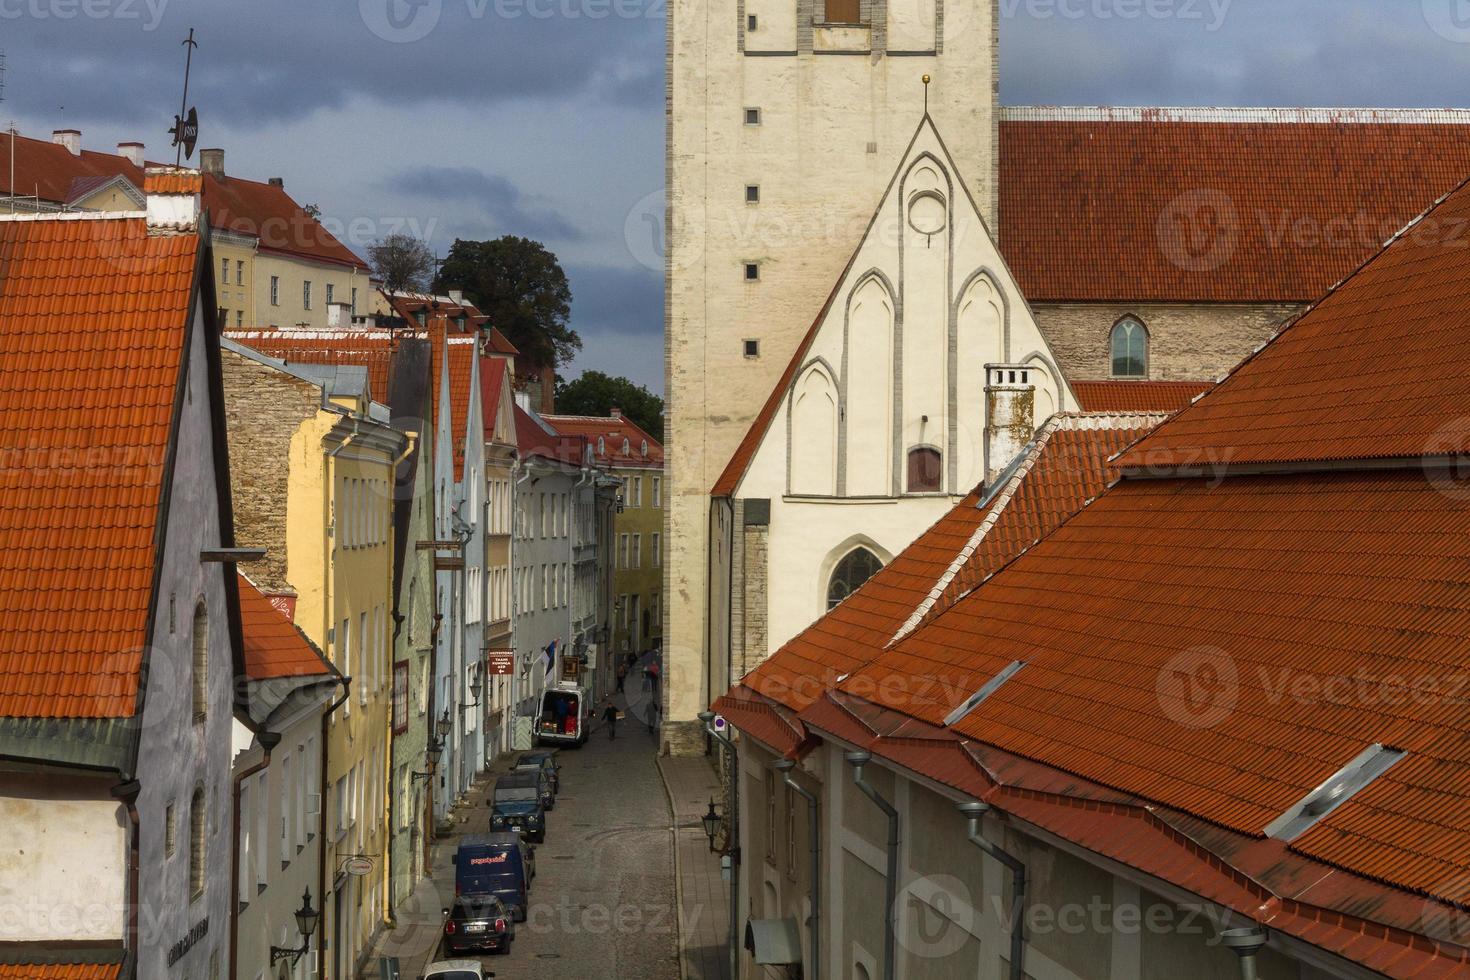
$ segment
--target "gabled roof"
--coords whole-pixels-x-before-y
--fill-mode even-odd
[[[420,315],[424,318],[421,326],[428,327],[431,320],[444,322],[446,330],[462,332],[477,328],[485,333],[485,351],[512,357],[519,354],[518,350],[489,320],[473,303],[459,302],[447,296],[430,294],[391,292],[382,293],[395,314],[410,323],[418,324]],[[458,321],[464,319],[464,327],[460,327]]]
[[[344,364],[367,368],[370,393],[373,400],[386,405],[390,399],[389,381],[393,352],[392,339],[387,331],[370,328],[354,328],[345,330],[331,329],[320,331],[288,329],[248,329],[225,330],[223,337],[288,364],[334,365]]]
[[[1183,408],[1212,386],[1212,382],[1180,381],[1073,381],[1069,384],[1083,411],[1093,413],[1122,412],[1173,412]]]
[[[1470,288],[1470,186],[1463,185],[1406,229],[1389,245],[1202,398],[1143,441],[1122,459],[1122,466],[1294,464],[1461,454],[1470,446],[1470,425],[1464,421],[1470,396]]]
[[[557,432],[537,417],[517,405],[514,410],[516,427],[517,445],[522,457],[539,457],[578,467],[583,465],[586,448],[585,438],[577,435],[564,435]]]
[[[0,468],[0,717],[114,718],[134,715],[148,626],[160,509],[179,379],[201,249],[199,234],[150,236],[142,218],[0,219],[0,451],[9,463]]]
[[[1035,302],[1309,302],[1376,251],[1382,241],[1470,174],[1470,112],[1449,110],[1317,110],[1149,109],[1017,107],[1003,110],[1000,124],[999,239],[1024,296]]]
[[[663,466],[664,456],[661,444],[625,415],[619,414],[614,416],[598,417],[562,415],[542,415],[543,420],[564,435],[578,435],[586,438],[599,465],[607,467],[659,468]],[[627,452],[622,451],[625,439],[630,444]],[[602,440],[603,451],[598,450],[598,439]],[[645,443],[648,449],[646,455],[642,450]]]
[[[496,428],[500,420],[500,410],[502,403],[502,396],[510,383],[511,366],[507,363],[493,359],[484,359],[481,365],[480,377],[482,414],[484,418],[484,431],[487,444],[494,441]],[[510,418],[508,427],[513,437],[515,432],[514,418]],[[514,406],[513,396],[509,403]]]
[[[242,619],[246,676],[251,680],[266,680],[285,677],[330,677],[337,673],[318,648],[241,573],[238,577]]]

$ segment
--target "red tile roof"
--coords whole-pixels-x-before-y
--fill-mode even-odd
[[[1181,381],[1070,381],[1069,385],[1083,412],[1174,412],[1188,405],[1196,397],[1213,386],[1210,382]]]
[[[1001,247],[1024,295],[1032,302],[1309,302],[1351,272],[1391,234],[1470,174],[1470,132],[1461,113],[1415,113],[1426,122],[1362,122],[1394,118],[1392,113],[1343,110],[1317,122],[1198,122],[1211,114],[1152,110],[1101,110],[1097,119],[1071,120],[1068,110],[1012,109],[1000,124],[999,222]],[[1269,111],[1260,118],[1315,119],[1321,115]]]
[[[419,323],[419,314],[423,315],[421,326],[428,326],[430,320],[440,321],[451,334],[478,328],[485,332],[486,351],[509,356],[519,355],[519,351],[489,320],[473,303],[457,303],[447,297],[426,294],[392,293],[385,292],[384,296],[394,314],[411,323]],[[458,320],[464,318],[464,328],[459,327]]]
[[[246,675],[251,680],[265,680],[284,677],[330,676],[336,673],[318,648],[243,575],[238,575]]]
[[[16,963],[0,962],[0,980],[119,980],[123,963]]]
[[[523,456],[535,456],[558,461],[574,466],[582,466],[586,442],[583,436],[550,433],[527,412],[518,405],[514,408],[518,449]]]
[[[370,328],[353,330],[333,330],[319,331],[288,329],[270,329],[226,330],[223,336],[262,354],[289,363],[344,365],[367,367],[371,394],[374,401],[387,404],[390,396],[389,387],[393,349],[388,331]]]
[[[0,220],[0,451],[9,462],[0,469],[0,717],[125,717],[134,712],[151,595],[157,518],[182,352],[200,244],[198,235],[149,236],[142,219]]]
[[[584,436],[592,446],[594,457],[600,465],[610,467],[629,467],[662,468],[664,460],[663,449],[659,442],[623,414],[613,417],[599,417],[556,415],[542,415],[545,421],[563,434]],[[603,451],[598,451],[598,439],[602,440]],[[623,444],[626,439],[629,451],[624,452]],[[646,442],[648,450],[646,454],[641,449]]]
[[[1124,466],[1260,464],[1394,458],[1464,453],[1470,446],[1470,425],[1464,421],[1470,401],[1470,298],[1470,186],[1463,186],[1282,332],[1273,342],[1237,367],[1226,380],[1135,447],[1122,462]]]
[[[213,227],[259,238],[262,250],[291,254],[368,270],[366,263],[306,212],[280,186],[228,176],[203,175],[203,201]],[[10,193],[10,152],[13,144],[15,156],[14,192],[58,204],[67,203],[77,178],[123,176],[136,188],[144,188],[144,172],[123,156],[84,150],[77,156],[59,144],[25,137],[12,138],[0,135],[0,193]]]

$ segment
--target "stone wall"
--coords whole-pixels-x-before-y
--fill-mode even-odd
[[[1135,305],[1034,303],[1033,307],[1038,323],[1051,345],[1068,380],[1106,380],[1111,378],[1110,335],[1113,327],[1123,316],[1132,315],[1143,323],[1149,334],[1149,380],[1214,380],[1225,374],[1305,308],[1302,304],[1141,304]]]

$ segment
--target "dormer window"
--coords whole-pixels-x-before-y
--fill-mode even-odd
[[[622,455],[627,456],[630,452],[630,441],[625,437],[622,444]]]
[[[426,314],[424,310],[420,309],[420,310],[415,311],[413,315],[419,326],[424,326],[426,322]]]
[[[606,451],[604,437],[598,437],[597,446],[597,452],[599,456],[605,455]]]

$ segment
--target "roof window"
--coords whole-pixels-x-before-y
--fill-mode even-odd
[[[1021,669],[1025,666],[1025,662],[1017,660],[1003,669],[963,703],[952,711],[944,720],[944,725],[948,727],[954,725],[968,715]]]
[[[1289,842],[1296,839],[1369,784],[1403,757],[1405,753],[1401,750],[1386,747],[1379,742],[1369,747],[1265,828],[1265,836]]]

